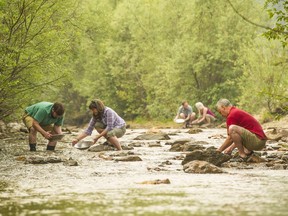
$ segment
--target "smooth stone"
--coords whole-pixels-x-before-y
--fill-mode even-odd
[[[184,172],[189,173],[198,173],[202,174],[213,173],[223,173],[224,171],[218,167],[206,161],[203,161],[195,160],[188,163],[187,163],[183,166]]]
[[[111,146],[107,145],[99,144],[101,145],[94,145],[88,148],[88,151],[94,152],[109,151],[113,151],[115,148]]]
[[[167,134],[163,133],[160,133],[156,134],[144,134],[140,135],[133,139],[136,140],[169,140],[170,138]]]
[[[64,164],[62,165],[67,166],[78,166],[79,165],[77,161],[71,158],[70,158],[62,163]]]
[[[203,130],[198,128],[191,128],[191,130],[190,128],[188,132],[187,130],[187,133],[192,134],[196,134],[202,132],[203,132]]]
[[[119,158],[115,158],[115,161],[130,162],[138,161],[142,161],[142,160],[139,156],[131,155],[130,156],[120,157]]]
[[[256,155],[251,155],[247,160],[248,163],[263,163],[268,161],[266,159]]]
[[[159,184],[171,184],[170,180],[168,179],[166,179],[162,180],[158,179],[156,180],[148,181],[144,181],[138,184],[154,184],[152,185]]]
[[[196,150],[190,153],[186,154],[186,156],[182,162],[182,166],[183,165],[191,161],[198,160],[206,161],[213,164],[217,166],[221,166],[221,164],[230,160],[232,156],[218,152],[212,149],[209,150],[205,150],[205,151],[200,150]]]
[[[156,142],[154,143],[150,143],[149,142],[148,147],[162,147],[161,143],[160,142]]]

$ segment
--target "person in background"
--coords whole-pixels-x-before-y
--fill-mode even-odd
[[[199,102],[198,101],[195,105],[198,110],[198,119],[194,120],[192,123],[192,124],[196,124],[205,123],[210,124],[212,120],[213,122],[215,119],[215,114],[208,108],[203,105],[203,103]]]
[[[231,154],[234,149],[237,148],[240,156],[243,160],[249,156],[253,153],[253,150],[259,150],[264,149],[267,138],[259,122],[252,116],[248,113],[242,110],[235,107],[231,104],[229,100],[225,99],[220,99],[217,103],[217,108],[219,112],[222,116],[226,118],[227,132],[228,136],[224,142],[224,143],[216,150],[220,152],[224,151],[224,153]]]
[[[47,146],[47,150],[54,150],[57,143],[56,141],[50,141],[49,139],[52,137],[52,134],[62,134],[62,130],[61,128],[63,124],[64,118],[64,114],[65,110],[63,105],[57,102],[53,103],[49,102],[40,102],[26,108],[22,119],[29,132],[29,143],[30,151],[36,151],[37,139],[36,141],[37,136],[37,132],[41,133],[43,137],[44,137],[49,140],[48,145]]]
[[[183,101],[181,106],[178,109],[178,111],[176,117],[175,116],[174,120],[180,119],[178,118],[183,119],[184,119],[183,129],[184,128],[185,128],[189,126],[195,118],[196,114],[194,113],[192,108],[188,103],[186,100],[184,101]]]
[[[96,129],[99,134],[93,139],[95,144],[101,137],[105,137],[109,143],[110,143],[118,150],[122,150],[121,144],[119,142],[118,138],[122,137],[125,134],[126,130],[126,124],[124,120],[112,109],[104,105],[104,104],[101,100],[97,99],[91,101],[89,108],[91,111],[93,115],[86,130],[82,133],[77,136],[72,142],[72,145],[74,145],[84,138],[92,134],[94,128]]]

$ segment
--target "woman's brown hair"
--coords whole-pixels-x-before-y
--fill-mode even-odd
[[[93,116],[97,119],[102,119],[104,112],[105,107],[104,103],[100,100],[99,99],[95,99],[91,101],[89,105],[89,109],[92,110],[94,107],[98,112],[98,114]]]

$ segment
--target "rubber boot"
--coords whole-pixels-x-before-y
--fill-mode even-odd
[[[45,150],[54,151],[55,150],[55,146],[51,146],[47,145],[47,149]]]
[[[29,144],[30,150],[31,151],[36,151],[36,143],[34,144]]]

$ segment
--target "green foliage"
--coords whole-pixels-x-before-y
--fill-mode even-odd
[[[272,26],[270,30],[264,33],[265,36],[269,39],[280,40],[284,48],[287,44],[288,40],[288,2],[283,0],[266,0],[265,3],[265,7],[269,16],[272,21]]]
[[[70,69],[64,64],[68,62],[67,54],[70,48],[69,45],[74,36],[69,24],[73,19],[73,10],[75,7],[75,1],[73,0],[63,2],[42,0],[18,0],[16,1],[2,1],[0,9],[1,28],[0,29],[0,79],[0,119],[10,115],[27,103],[38,101],[41,99],[41,94],[45,94],[45,98],[49,98],[49,87],[58,84],[64,78]]]
[[[0,1],[0,17],[1,21],[0,36],[0,118],[11,115],[15,111],[29,103],[45,100],[63,101],[67,108],[67,118],[74,119],[80,124],[86,112],[89,101],[94,98],[101,98],[106,105],[111,107],[126,119],[152,119],[165,120],[173,118],[182,100],[187,99],[192,106],[199,101],[213,109],[216,102],[221,98],[225,97],[251,111],[258,111],[260,107],[273,113],[278,108],[283,108],[287,100],[287,74],[287,51],[277,44],[262,39],[262,32],[246,22],[233,11],[227,0],[214,1],[210,0],[183,1],[169,0],[123,0],[119,1],[87,0],[68,0],[64,2],[43,0],[18,0],[14,1]],[[287,31],[286,1],[279,9],[279,0],[267,0],[265,6],[276,23],[275,30],[265,33],[270,38],[279,39],[284,46],[287,36],[281,33]],[[267,19],[259,2],[253,0],[233,1],[233,4],[242,15],[256,22],[265,23]]]
[[[255,44],[243,48],[243,55],[245,52],[246,58],[238,62],[242,67],[244,72],[242,77],[238,80],[241,87],[241,95],[240,97],[241,105],[247,109],[256,112],[265,109],[271,113],[275,112],[276,108],[286,106],[287,108],[288,96],[287,88],[288,82],[288,65],[285,61],[287,51],[283,48],[279,42],[269,43],[262,39],[255,41]]]

